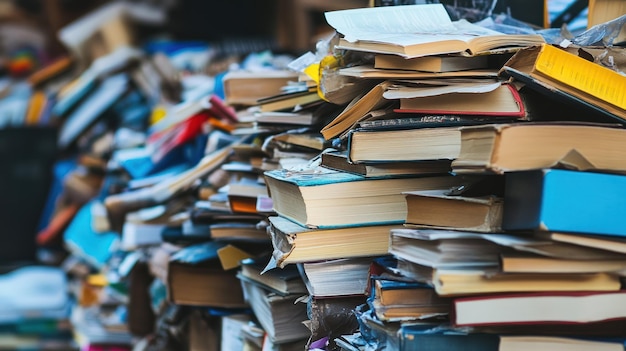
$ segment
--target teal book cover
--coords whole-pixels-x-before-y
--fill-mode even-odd
[[[503,217],[503,229],[508,230],[533,230],[566,232],[615,236],[626,236],[626,227],[623,220],[626,209],[626,175],[574,171],[559,169],[542,170],[510,173],[506,175]]]
[[[92,222],[93,218],[92,211],[93,202],[89,202],[82,207],[77,213],[67,228],[64,233],[64,240],[70,251],[83,258],[96,267],[99,268],[103,267],[111,257],[113,252],[119,243],[119,235],[113,231],[105,232],[97,232],[93,229]]]
[[[294,184],[300,187],[317,186],[323,185],[367,180],[371,180],[373,178],[366,178],[366,177],[350,173],[331,170],[320,167],[298,171],[283,169],[273,170],[265,172],[265,176]]]

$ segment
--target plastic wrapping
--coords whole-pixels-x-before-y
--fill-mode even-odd
[[[572,39],[573,43],[580,46],[611,46],[615,45],[614,41],[619,35],[626,23],[626,15],[623,15],[615,19],[592,27]]]

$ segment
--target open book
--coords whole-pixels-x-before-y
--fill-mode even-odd
[[[422,4],[416,5],[367,8],[333,11],[325,13],[327,23],[344,36],[337,45],[337,48],[361,51],[399,55],[407,58],[443,54],[457,54],[469,56],[512,50],[539,44],[545,42],[542,36],[537,34],[504,34],[463,20],[452,21],[442,4]]]

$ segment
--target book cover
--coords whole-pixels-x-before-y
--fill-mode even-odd
[[[625,208],[622,200],[625,195],[623,190],[626,183],[626,176],[614,174],[608,174],[555,169],[511,173],[506,176],[505,201],[506,205],[503,214],[503,228],[507,230],[531,230],[617,236],[621,237],[626,236],[626,229],[620,219]]]
[[[401,327],[398,333],[399,337],[399,350],[404,351],[494,351],[499,350],[499,337],[497,334],[475,333],[468,333],[460,331],[441,329],[437,330],[429,326],[411,325]]]

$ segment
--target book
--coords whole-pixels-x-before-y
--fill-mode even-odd
[[[253,214],[265,212],[269,212],[259,206],[259,202],[264,201],[271,201],[268,196],[268,192],[267,188],[264,184],[256,183],[248,183],[241,181],[243,182],[232,183],[228,185],[228,201],[230,208],[233,213],[248,213]],[[271,213],[271,205],[270,208]]]
[[[265,266],[269,259],[269,257],[262,256],[258,258],[250,258],[242,261],[240,271],[238,274],[239,279],[250,280],[256,284],[260,284],[266,289],[280,295],[299,294],[307,293],[307,289],[296,266],[294,265],[288,265],[282,268],[276,268],[264,271]]]
[[[322,128],[320,132],[326,140],[328,140],[343,135],[355,125],[364,116],[371,111],[382,108],[388,101],[382,97],[383,93],[391,83],[390,81],[383,81],[373,87],[367,92],[356,97],[331,121]]]
[[[621,253],[626,253],[626,239],[620,237],[600,235],[590,234],[592,235],[583,235],[575,233],[538,232],[537,235],[543,237],[559,242],[572,244],[578,246],[600,249],[600,250]]]
[[[498,273],[497,269],[456,268],[452,269],[434,269],[433,278],[433,284],[436,291],[440,296],[467,295],[480,295],[494,293],[565,291],[571,292],[592,291],[616,291],[620,289],[619,276],[609,273],[567,273],[555,274],[533,273],[518,273],[514,274]]]
[[[69,318],[71,302],[68,292],[68,281],[65,273],[61,268],[38,265],[30,265],[16,268],[0,275],[0,297],[3,302],[0,306],[0,325],[27,323],[39,320],[61,320]]]
[[[626,268],[626,264],[623,258],[616,257],[612,255],[606,258],[588,259],[585,260],[573,258],[572,259],[548,257],[539,255],[514,253],[503,253],[500,258],[502,271],[509,273],[534,272],[539,273],[583,273],[606,272],[615,272],[622,275]],[[598,250],[599,254],[603,251]]]
[[[540,46],[530,47],[519,51],[502,67],[501,72],[502,77],[512,77],[529,86],[553,97],[557,97],[603,113],[618,122],[623,123],[626,116],[626,97],[617,87],[624,83],[624,77],[617,72],[567,51],[550,45],[545,44]]]
[[[448,175],[444,176],[391,178],[367,178],[348,173],[332,171],[318,166],[314,174],[310,171],[296,172],[278,170],[265,172],[265,177],[275,212],[293,221],[302,226],[314,228],[403,223],[406,216],[406,205],[402,191],[447,188],[461,183],[464,179]]]
[[[428,175],[445,174],[451,170],[451,160],[435,160],[416,162],[382,162],[366,164],[367,163],[352,163],[348,161],[348,157],[346,152],[326,152],[321,154],[321,166],[331,169],[355,174],[363,176],[367,178],[371,177],[394,176]]]
[[[478,333],[472,333],[435,327],[427,325],[410,325],[401,326],[398,332],[398,350],[403,351],[494,351],[498,350],[499,338],[498,334]]]
[[[459,155],[452,163],[453,171],[458,173],[475,172],[493,172],[498,173],[555,167],[561,164],[581,170],[625,171],[626,166],[620,153],[623,147],[626,130],[619,128],[611,128],[612,125],[601,124],[536,122],[520,124],[492,124],[461,128],[461,142]]]
[[[314,298],[323,298],[353,295],[367,295],[368,279],[369,268],[372,261],[372,257],[353,257],[351,258],[342,258],[317,261],[300,262],[296,266],[306,286],[309,295]]]
[[[307,320],[306,304],[295,300],[301,297],[301,294],[295,294],[284,296],[274,294],[264,289],[260,286],[246,280],[242,280],[241,283],[246,299],[260,324],[266,333],[271,342],[279,344],[305,339],[310,336],[310,331],[302,322]]]
[[[91,94],[73,111],[66,117],[59,131],[58,142],[60,148],[64,149],[68,147],[77,140],[77,138],[91,126],[128,91],[129,83],[128,77],[121,72],[120,74],[107,78],[97,87],[95,91]]]
[[[548,292],[516,294],[499,294],[486,296],[466,297],[455,298],[453,303],[454,313],[453,323],[457,326],[479,326],[505,324],[518,324],[523,323],[536,325],[547,324],[572,323],[589,323],[626,318],[626,311],[621,307],[626,296],[626,292],[622,291],[612,292]],[[580,308],[585,305],[591,308]]]
[[[401,228],[401,225],[376,225],[340,228],[316,229],[306,228],[280,216],[269,216],[269,231],[274,249],[273,254],[273,260],[268,265],[269,269],[274,266],[283,267],[291,263],[309,262],[356,257],[369,257],[387,254],[389,231],[394,228]]]
[[[463,93],[459,92],[443,93],[438,95],[410,97],[407,93],[405,97],[399,97],[399,108],[393,111],[401,113],[437,114],[452,115],[466,115],[504,117],[515,117],[519,119],[527,119],[527,112],[525,108],[525,103],[514,85],[505,83],[497,85],[497,88],[487,91],[476,91]],[[394,96],[388,96],[385,98],[391,98]]]
[[[298,81],[298,72],[287,70],[261,70],[255,71],[237,70],[227,72],[223,78],[225,102],[230,105],[247,105],[249,106],[256,105],[258,99],[279,94],[283,86],[288,85],[289,81]]]
[[[402,228],[391,230],[389,251],[396,256],[400,267],[400,260],[411,261],[418,264],[437,268],[456,267],[485,266],[500,267],[501,256],[508,255],[539,255],[545,258],[587,261],[618,260],[623,259],[623,254],[574,245],[540,238],[524,233],[519,235],[492,233],[469,232],[454,230],[419,228]],[[482,239],[486,243],[480,243]],[[493,244],[500,246],[496,248]]]
[[[447,316],[451,309],[451,300],[447,298],[439,297],[431,286],[422,283],[390,280],[382,278],[378,279],[374,277],[374,283],[373,292],[370,297],[370,303],[375,313],[376,317],[385,322],[413,321],[425,318],[431,318],[437,316]]]
[[[306,107],[310,107],[314,104],[319,103],[323,101],[316,91],[310,92],[309,91],[302,93],[291,93],[283,95],[279,98],[267,99],[268,100],[262,99],[258,100],[256,106],[260,112],[268,112],[288,110],[292,110]]]
[[[396,130],[365,130],[355,129],[348,133],[347,149],[349,162],[356,163],[395,162],[438,160],[442,159],[453,160],[457,158],[461,150],[461,127],[456,126],[446,127],[430,127],[424,128],[416,128]]]
[[[439,72],[411,71],[407,70],[387,69],[379,69],[375,68],[370,64],[363,64],[342,68],[339,69],[339,75],[356,78],[385,80],[412,79],[431,79],[457,77],[476,77],[485,78],[489,77],[494,78],[498,77],[498,69],[477,69],[461,71]]]
[[[441,72],[458,71],[472,69],[481,69],[488,68],[489,59],[488,55],[470,57],[446,55],[432,56],[426,56],[407,59],[401,56],[388,54],[374,54],[374,68],[383,69],[398,69],[433,72]]]
[[[399,55],[408,58],[453,53],[457,54],[474,55],[494,52],[499,49],[509,50],[544,43],[544,38],[537,34],[505,34],[476,25],[464,20],[452,21],[442,4],[422,4],[414,5],[355,9],[326,12],[325,16],[329,25],[343,35],[336,47],[342,49]]]
[[[229,308],[244,308],[249,306],[244,299],[240,281],[236,276],[236,269],[227,270],[223,268],[218,255],[218,250],[223,249],[228,244],[217,242],[207,242],[201,244],[191,245],[179,250],[170,257],[167,269],[167,291],[168,299],[177,304],[195,306],[207,306]]]
[[[498,267],[499,258],[504,249],[495,242],[490,241],[487,236],[476,233],[460,232],[429,229],[401,228],[391,230],[389,241],[389,253],[399,258],[422,265],[435,268],[456,267]]]
[[[500,340],[499,351],[521,351],[525,350],[546,351],[583,351],[587,350],[608,351],[618,351],[623,350],[624,346],[622,341],[618,340],[602,339],[594,339],[570,337],[542,336],[523,336],[501,335]]]
[[[448,190],[434,190],[430,191],[420,191],[404,192],[407,204],[407,215],[405,225],[412,226],[470,231],[483,232],[497,232],[501,230],[502,223],[503,201],[501,197],[493,195],[474,197],[458,195],[450,195]]]
[[[507,230],[532,230],[589,234],[606,235],[622,237],[626,235],[626,231],[619,219],[623,208],[621,199],[623,195],[621,190],[626,178],[622,175],[597,173],[555,169],[546,169],[534,171],[517,172],[507,175],[505,190],[505,208],[503,212],[503,228]]]

